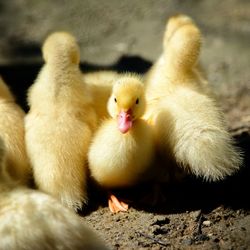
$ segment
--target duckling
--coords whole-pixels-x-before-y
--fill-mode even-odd
[[[140,117],[143,115],[146,105],[144,93],[144,85],[138,76],[132,75],[125,75],[118,78],[115,82],[107,106],[108,111],[111,117],[103,122],[96,133],[91,144],[88,155],[89,167],[91,176],[103,187],[109,189],[127,187],[133,185],[139,180],[141,176],[151,163],[154,155],[153,134],[150,126]],[[127,204],[118,200],[114,195],[110,195],[109,202],[109,207],[112,212],[125,211],[129,208]]]
[[[5,143],[6,147],[6,164],[7,170],[11,176],[13,178],[23,184],[28,184],[29,178],[31,174],[31,169],[27,155],[25,147],[24,132],[24,118],[25,114],[23,110],[16,103],[14,97],[11,92],[7,85],[0,76],[0,135],[3,139]]]
[[[107,103],[112,91],[113,84],[115,81],[119,76],[118,72],[113,71],[103,70],[104,71],[99,71],[83,74],[83,78],[91,93],[95,101],[93,104],[93,106],[96,112],[98,123],[99,125],[105,118],[106,120],[109,116],[106,106],[107,106]]]
[[[6,175],[5,169],[7,160],[3,141],[0,137],[0,218],[1,222],[0,227],[0,249],[17,250],[31,250],[35,249],[40,250],[48,250],[55,249],[59,250],[96,249],[107,249],[103,242],[99,238],[78,216],[67,208],[61,205],[55,198],[40,192],[28,188],[16,183],[11,177]]]
[[[30,109],[25,119],[25,124],[26,134],[25,138],[29,157],[33,168],[35,183],[39,189],[56,197],[64,204],[76,210],[81,209],[82,205],[87,203],[87,192],[86,188],[87,174],[87,151],[91,140],[92,134],[96,126],[96,115],[93,108],[91,96],[82,78],[82,74],[79,68],[79,48],[73,36],[64,32],[55,32],[48,37],[43,45],[42,51],[45,63],[33,85],[30,88],[28,92],[28,101]]]
[[[242,158],[240,150],[233,144],[235,144],[227,129],[225,120],[223,114],[214,97],[208,83],[199,67],[198,60],[201,44],[201,34],[199,29],[190,17],[182,15],[171,17],[167,25],[163,43],[163,53],[147,75],[146,78],[147,89],[146,96],[148,104],[148,108],[144,117],[149,123],[153,126],[158,148],[165,157],[169,159],[174,159],[185,171],[190,172],[205,179],[214,181],[222,179],[238,170],[242,162]]]

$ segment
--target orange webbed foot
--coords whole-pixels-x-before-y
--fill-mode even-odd
[[[123,202],[118,200],[114,195],[110,195],[109,198],[108,202],[109,208],[112,213],[116,213],[121,211],[122,212],[126,212],[128,209],[128,204],[127,204]]]

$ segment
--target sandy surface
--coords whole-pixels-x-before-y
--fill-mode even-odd
[[[0,2],[0,73],[10,85],[20,104],[27,110],[25,98],[27,89],[36,76],[42,63],[40,47],[45,37],[51,32],[57,30],[68,30],[78,38],[81,49],[82,70],[87,71],[106,68],[121,71],[135,71],[143,74],[159,55],[161,51],[162,38],[167,18],[171,15],[181,12],[192,16],[201,29],[204,37],[201,59],[211,84],[226,115],[228,125],[238,144],[245,153],[244,166],[240,172],[222,182],[209,184],[188,176],[182,183],[162,187],[165,199],[156,206],[141,202],[141,198],[152,191],[150,184],[118,193],[121,197],[128,199],[131,207],[128,213],[111,214],[108,210],[104,193],[97,191],[93,185],[90,189],[90,202],[88,210],[82,218],[100,234],[112,249],[250,249],[250,213],[249,196],[250,158],[250,70],[250,1],[239,0],[218,1],[214,0],[164,1],[141,0],[75,1],[55,1],[13,0]]]

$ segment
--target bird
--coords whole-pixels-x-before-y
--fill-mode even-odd
[[[104,243],[92,229],[77,215],[68,208],[64,206],[56,199],[46,194],[23,185],[15,181],[6,171],[7,149],[2,138],[0,136],[0,218],[1,222],[0,227],[0,249],[17,250],[31,250],[35,249],[40,250],[62,250],[99,249],[108,249]]]
[[[29,184],[30,179],[31,175],[31,169],[26,150],[25,143],[25,134],[24,121],[25,113],[19,105],[15,101],[14,96],[8,86],[0,75],[0,135],[4,141],[6,148],[6,166],[7,170],[13,179],[23,184]]]
[[[145,77],[146,91],[147,109],[143,118],[153,127],[157,150],[166,161],[173,160],[186,173],[191,173],[196,176],[208,181],[216,181],[221,180],[234,173],[239,169],[242,164],[242,153],[236,145],[234,140],[228,131],[227,125],[222,111],[199,63],[199,57],[202,40],[202,36],[200,30],[192,19],[188,16],[181,14],[169,18],[163,40],[163,52],[159,58],[154,64]]]
[[[80,56],[79,47],[74,36],[68,33],[58,31],[49,35],[42,46],[43,57],[45,62],[35,81],[28,91],[28,99],[29,110],[25,118],[25,129],[26,133],[25,138],[27,150],[31,163],[36,186],[41,190],[56,197],[65,205],[77,211],[82,208],[88,202],[87,189],[87,153],[90,142],[96,126],[97,121],[96,114],[93,107],[93,101],[87,87],[82,78],[82,73],[79,68]]]
[[[140,177],[148,168],[152,162],[154,157],[154,146],[152,128],[141,118],[145,110],[146,106],[144,91],[144,85],[138,75],[128,74],[123,74],[115,80],[110,97],[108,101],[107,107],[110,117],[102,122],[93,138],[89,149],[88,156],[89,168],[91,177],[102,187],[108,190],[115,188],[129,187],[140,181]],[[125,202],[121,201],[111,193],[109,196],[109,210],[114,213],[128,210],[128,206]]]
[[[96,100],[93,104],[97,117],[97,122],[99,126],[101,124],[103,120],[107,119],[109,116],[106,106],[107,106],[107,103],[112,91],[113,84],[118,77],[119,77],[119,73],[109,70],[99,70],[101,71],[97,71],[85,73],[84,72],[83,77],[84,81],[88,87],[94,100]]]

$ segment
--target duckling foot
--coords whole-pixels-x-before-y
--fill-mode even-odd
[[[125,212],[128,210],[128,204],[127,204],[123,202],[118,200],[114,195],[110,195],[109,198],[108,202],[110,211],[113,213],[116,213],[120,211]]]

